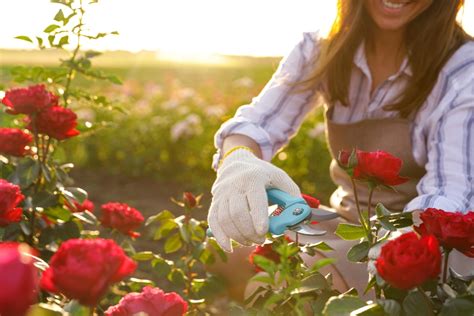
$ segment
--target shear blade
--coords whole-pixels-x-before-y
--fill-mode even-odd
[[[321,221],[325,221],[333,219],[339,217],[339,216],[336,212],[332,212],[324,209],[316,208],[312,208],[311,211],[311,215],[310,220],[312,221],[316,221],[320,222]]]
[[[321,236],[326,234],[327,232],[324,230],[315,229],[305,224],[300,224],[293,226],[287,228],[290,230],[303,235],[312,236]]]

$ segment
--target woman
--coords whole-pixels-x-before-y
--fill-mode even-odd
[[[464,1],[402,0],[339,0],[338,17],[328,38],[322,40],[315,34],[307,33],[289,55],[283,59],[276,73],[260,94],[251,104],[240,107],[234,117],[222,125],[215,137],[218,152],[215,157],[214,166],[217,170],[217,177],[212,189],[213,198],[209,213],[209,224],[217,241],[225,251],[232,251],[230,240],[246,245],[263,243],[268,227],[267,201],[264,188],[276,187],[296,196],[300,196],[300,190],[285,172],[269,163],[274,154],[296,133],[304,117],[315,105],[315,100],[322,96],[326,104],[326,130],[330,151],[334,158],[340,149],[385,150],[402,159],[404,163],[401,174],[411,178],[410,182],[396,187],[398,193],[389,190],[378,191],[375,200],[384,203],[389,209],[411,211],[432,207],[453,211],[466,211],[474,208],[474,42],[456,22],[456,16]],[[331,165],[331,175],[338,188],[331,197],[330,205],[345,221],[356,222],[357,218],[350,182],[334,161]],[[325,239],[336,248],[335,256],[340,259],[334,268],[341,288],[353,283],[362,284],[367,280],[366,268],[344,262],[345,254],[350,245],[329,235]]]

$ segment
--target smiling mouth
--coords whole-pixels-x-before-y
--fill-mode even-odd
[[[382,0],[383,5],[387,8],[390,9],[400,9],[408,5],[412,1],[394,2],[387,0]]]

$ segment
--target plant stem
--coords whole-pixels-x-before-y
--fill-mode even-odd
[[[447,277],[447,271],[449,259],[449,255],[451,251],[452,250],[448,248],[444,248],[444,262],[443,269],[442,282],[445,283],[446,283]]]
[[[368,207],[368,237],[369,245],[372,246],[373,242],[372,228],[371,225],[371,212],[372,198],[375,187],[374,187],[370,184],[369,183],[369,188]]]
[[[80,2],[80,7],[77,9],[80,13],[78,28],[77,33],[77,44],[69,61],[69,71],[67,76],[67,80],[65,85],[65,89],[63,95],[64,106],[66,109],[68,105],[69,93],[70,88],[75,72],[75,64],[76,58],[79,52],[81,47],[80,42],[82,35],[81,33],[82,31],[84,12],[82,0]]]
[[[369,233],[368,229],[367,224],[364,219],[360,208],[360,203],[358,197],[355,181],[353,177],[351,177],[351,181],[354,193],[355,200],[356,202],[356,208],[358,213],[359,219],[365,231],[368,238],[369,238]]]
[[[95,307],[91,307],[89,310],[89,314],[90,316],[94,316],[95,312]]]

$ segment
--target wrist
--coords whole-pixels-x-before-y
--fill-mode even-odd
[[[228,158],[231,154],[233,156],[237,155],[239,156],[243,156],[247,157],[250,154],[256,157],[257,157],[254,151],[250,147],[244,146],[235,146],[231,148],[223,155],[223,156],[218,165],[218,168],[223,164],[224,160]]]

